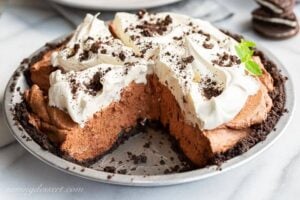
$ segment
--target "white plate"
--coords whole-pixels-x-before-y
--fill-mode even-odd
[[[286,83],[286,96],[287,94],[286,107],[290,112],[281,117],[276,127],[276,131],[274,131],[268,135],[265,141],[259,143],[243,154],[227,161],[221,165],[222,170],[220,171],[216,166],[212,166],[186,172],[163,175],[157,175],[159,170],[156,168],[149,168],[148,163],[141,170],[145,169],[153,175],[148,176],[140,175],[141,173],[137,172],[136,174],[130,175],[113,174],[111,173],[100,171],[103,163],[107,162],[111,159],[110,155],[95,164],[93,168],[84,168],[81,166],[63,159],[47,151],[41,149],[41,148],[37,143],[32,140],[28,141],[24,138],[30,138],[29,134],[25,131],[20,130],[18,126],[15,125],[14,117],[11,110],[14,104],[21,101],[20,93],[15,90],[11,93],[10,88],[11,84],[15,83],[16,84],[15,88],[20,87],[21,92],[28,88],[23,72],[14,82],[13,77],[12,77],[7,85],[4,98],[4,110],[7,122],[15,138],[30,152],[39,159],[52,166],[65,172],[91,180],[113,184],[137,186],[156,186],[169,185],[189,182],[199,180],[219,174],[232,169],[243,164],[252,159],[272,145],[284,131],[290,120],[294,110],[294,93],[292,81],[285,67],[269,52],[263,48],[259,47],[271,60],[275,62],[285,76],[286,76],[290,79]],[[134,145],[129,145],[130,151],[139,151],[139,145],[135,137],[133,140],[128,140],[134,143]],[[125,150],[121,148],[127,148],[125,142],[124,146],[112,153],[115,157],[125,157],[119,153],[125,152]],[[33,54],[31,57],[37,54],[45,48],[43,47]],[[22,72],[20,66],[16,71]],[[151,159],[156,157],[157,154],[153,154]],[[57,42],[62,39],[58,39],[53,42]],[[158,156],[163,155],[164,151]],[[173,163],[168,163],[166,164],[170,165]]]
[[[132,10],[139,9],[156,7],[181,1],[182,0],[51,0],[53,1],[62,4],[74,7],[89,9],[114,10]]]

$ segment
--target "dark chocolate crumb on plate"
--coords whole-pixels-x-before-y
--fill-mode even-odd
[[[164,160],[160,160],[160,165],[165,165],[166,164]]]
[[[127,169],[121,169],[117,171],[117,173],[122,174],[126,174],[127,173]]]
[[[107,179],[109,180],[112,179],[112,175],[107,175]]]
[[[147,156],[143,153],[139,154],[141,155],[136,155],[130,152],[128,152],[128,156],[131,161],[133,161],[134,164],[139,164],[148,162],[147,161]]]
[[[147,142],[142,146],[145,148],[150,148],[151,142]]]
[[[107,166],[102,170],[106,172],[115,173],[116,172],[116,168],[113,166]]]

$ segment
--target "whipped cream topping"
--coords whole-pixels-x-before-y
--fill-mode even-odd
[[[247,74],[244,69],[244,65],[240,63],[235,51],[236,41],[223,33],[209,23],[201,20],[194,19],[181,15],[168,13],[150,14],[144,13],[142,17],[136,15],[125,13],[117,13],[113,22],[113,26],[118,37],[137,52],[151,58],[151,54],[157,55],[154,68],[154,72],[159,78],[160,82],[169,88],[179,104],[185,116],[187,121],[204,129],[213,129],[233,119],[242,109],[250,95],[254,95],[259,90],[259,82],[253,77]],[[156,25],[161,26],[157,21],[161,21],[166,19],[171,22],[165,27],[155,27]],[[145,29],[151,33],[144,33]],[[149,24],[153,24],[148,30]]]
[[[183,43],[180,39],[184,32],[188,32],[188,28],[186,25],[191,22],[190,18],[186,16],[172,13],[172,17],[170,17],[169,13],[158,13],[154,15],[151,15],[147,13],[142,13],[138,15],[120,12],[121,13],[116,13],[115,18],[112,25],[115,33],[122,41],[126,46],[132,47],[136,54],[141,55],[147,59],[151,59],[161,45],[166,45],[175,41],[172,39],[178,37],[178,40],[175,40],[178,43]]]
[[[259,83],[255,78],[246,74],[243,65],[238,62],[228,63],[231,58],[235,59],[237,55],[236,54],[234,48],[235,41],[228,37],[224,37],[220,33],[209,33],[218,40],[211,40],[210,43],[214,45],[210,50],[203,46],[203,42],[198,35],[191,35],[186,38],[186,46],[191,55],[196,59],[191,63],[195,76],[198,72],[202,78],[202,79],[198,85],[194,80],[191,85],[189,95],[189,99],[197,117],[201,120],[205,129],[213,129],[231,120],[238,114],[245,104],[249,96],[256,94],[259,88]],[[205,94],[207,89],[207,80],[217,85],[217,87],[208,86],[208,91],[214,92],[216,89],[216,97],[212,96],[208,99]],[[227,54],[228,58],[223,64],[214,61],[220,59],[218,55],[219,54],[223,56]],[[219,45],[217,45],[218,41],[220,41]],[[221,63],[224,59],[222,57]],[[227,65],[231,67],[223,66]]]
[[[79,25],[74,34],[63,50],[53,53],[51,60],[53,66],[58,66],[62,68],[66,71],[70,71],[73,70],[78,71],[83,70],[101,63],[114,64],[120,65],[125,64],[129,64],[137,62],[145,62],[146,62],[136,56],[131,48],[127,47],[119,40],[114,38],[107,27],[103,21],[97,19],[98,14],[94,16],[89,14],[88,13],[82,24]]]
[[[49,104],[69,113],[72,119],[82,126],[95,113],[103,109],[112,103],[119,100],[122,89],[132,82],[147,84],[146,75],[154,72],[162,84],[169,88],[176,99],[188,123],[195,125],[202,129],[213,129],[233,119],[242,109],[250,95],[254,95],[259,90],[259,81],[245,72],[244,66],[237,57],[235,50],[236,41],[223,33],[209,23],[198,19],[193,19],[183,15],[168,13],[149,14],[141,12],[137,15],[126,13],[117,13],[112,24],[113,30],[120,40],[114,38],[106,25],[95,16],[87,15],[83,22],[77,29],[65,48],[52,54],[52,66],[59,66],[64,70],[58,70],[50,74]],[[97,86],[90,87],[91,83]]]
[[[112,102],[119,101],[122,89],[127,86],[132,82],[144,84],[147,82],[146,77],[148,70],[146,65],[136,65],[133,67],[127,68],[121,65],[104,64],[100,64],[93,67],[80,71],[70,71],[63,74],[61,70],[57,70],[50,75],[49,105],[56,107],[67,112],[73,120],[82,126],[93,114],[110,105]]]

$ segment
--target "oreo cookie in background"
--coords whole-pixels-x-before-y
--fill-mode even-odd
[[[293,11],[295,4],[295,0],[256,0],[257,3],[263,7],[264,7],[268,9],[274,13],[280,14],[293,12]]]
[[[271,12],[267,9],[263,8],[258,8],[252,12],[253,26],[254,30],[263,35],[267,37],[278,39],[283,39],[291,37],[295,35],[299,32],[299,24],[296,15],[292,12],[288,13],[278,14]]]
[[[252,12],[252,15],[253,19],[260,21],[268,22],[273,24],[289,26],[289,27],[294,28],[298,26],[298,22],[296,16],[293,12],[285,14],[278,14],[270,12],[267,10],[263,8],[258,8]]]
[[[293,11],[295,4],[295,0],[255,0],[261,7],[253,11],[252,14],[253,27],[255,31],[264,36],[275,39],[285,39],[296,35],[299,31],[299,24],[296,16]]]

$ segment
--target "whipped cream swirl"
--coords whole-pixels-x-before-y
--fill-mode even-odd
[[[126,46],[119,40],[113,37],[105,23],[97,18],[99,14],[95,15],[87,14],[83,22],[78,27],[70,40],[66,45],[64,49],[53,53],[51,61],[53,66],[58,66],[62,68],[66,71],[70,71],[73,70],[78,71],[86,69],[94,66],[98,64],[103,63],[121,65],[125,63],[131,63],[138,62],[142,63],[147,64],[146,62],[134,55],[132,48]]]

